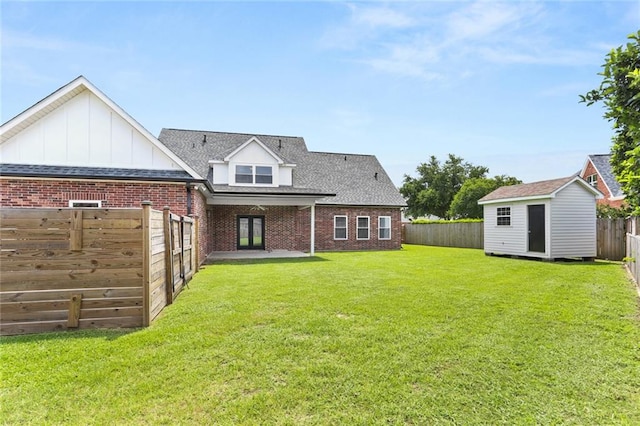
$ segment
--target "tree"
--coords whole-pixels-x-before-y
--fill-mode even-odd
[[[471,178],[466,180],[454,197],[449,210],[449,216],[455,218],[483,218],[483,207],[477,203],[479,199],[483,197],[501,186],[513,185],[523,183],[516,178],[502,175],[491,178]]]
[[[598,89],[592,90],[585,95],[580,96],[581,102],[585,102],[588,106],[601,101],[605,107],[604,118],[613,123],[614,134],[612,138],[612,157],[611,162],[613,171],[625,194],[626,201],[636,214],[640,214],[640,31],[628,37],[630,41],[626,45],[611,50],[606,56],[606,61],[600,74],[603,79]]]
[[[418,177],[414,178],[408,175],[404,175],[404,182],[400,190],[401,194],[407,199],[407,214],[414,217],[432,215],[442,218],[450,219],[449,211],[452,200],[467,179],[485,177],[489,168],[482,166],[475,166],[450,153],[447,160],[442,164],[432,155],[428,163],[422,163],[417,167]]]

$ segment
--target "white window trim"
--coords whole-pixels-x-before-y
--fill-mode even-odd
[[[275,175],[276,171],[274,165],[270,164],[257,164],[235,163],[232,168],[231,166],[233,178],[233,185],[238,186],[253,186],[270,187],[277,186],[276,181],[276,177]],[[239,183],[236,181],[237,175],[237,167],[250,167],[251,169],[252,183]],[[271,169],[271,183],[256,183],[257,167],[267,167]]]
[[[381,240],[391,240],[391,216],[379,216],[378,219],[378,239]],[[381,238],[380,235],[380,230],[382,229],[388,229],[389,231],[389,237],[387,238]],[[383,219],[388,219],[389,226],[384,228],[381,225],[382,218]]]
[[[68,205],[69,207],[74,208],[102,208],[102,200],[69,200]],[[77,206],[77,204],[96,204],[89,207],[85,206],[81,206],[81,207]]]
[[[334,215],[333,239],[336,240],[348,240],[348,216],[344,215]],[[336,228],[337,230],[336,223],[336,219],[338,218],[344,218],[345,220],[345,228],[344,226],[345,232],[345,238],[336,238]]]
[[[357,216],[356,219],[356,239],[359,240],[369,240],[370,238],[370,231],[371,225],[370,216]],[[367,229],[366,227],[367,233],[367,237],[362,239],[359,235],[359,231],[366,228],[363,228],[359,227],[359,220],[365,218],[367,219]]]
[[[499,227],[510,227],[511,225],[511,221],[512,215],[511,206],[504,206],[500,207],[496,207],[496,226]],[[509,224],[500,224],[499,221],[500,218],[508,218],[509,220]],[[500,209],[508,209],[509,214],[507,215],[500,215],[499,212]]]

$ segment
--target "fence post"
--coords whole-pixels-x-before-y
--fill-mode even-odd
[[[199,215],[191,215],[194,221],[191,232],[192,233],[191,238],[192,250],[195,250],[195,252],[192,251],[192,270],[194,274],[199,271],[199,266],[200,262],[199,261],[200,257],[199,246]]]
[[[166,205],[163,210],[164,241],[165,259],[165,282],[166,304],[169,305],[173,303],[173,244],[170,208]]]
[[[143,244],[143,263],[142,267],[143,271],[143,326],[149,326],[150,322],[150,306],[151,302],[150,287],[151,248],[150,220],[151,202],[149,201],[144,201],[142,202]]]

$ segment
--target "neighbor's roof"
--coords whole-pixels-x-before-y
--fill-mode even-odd
[[[319,200],[318,204],[375,206],[406,206],[405,201],[374,155],[367,155],[314,152],[309,152],[303,137],[279,136],[172,129],[162,129],[158,139],[181,158],[201,175],[210,177],[210,160],[222,161],[225,157],[247,141],[254,137],[287,164],[293,164],[293,187],[280,187],[279,191],[324,194],[336,194]],[[233,187],[221,185],[214,185],[214,192],[255,192],[256,188],[246,187]]]
[[[5,163],[0,165],[0,175],[5,176],[42,178],[61,178],[94,179],[130,180],[151,181],[182,182],[201,182],[202,180],[195,179],[187,172],[183,170],[164,170],[142,169],[109,168],[93,167],[61,166],[37,165],[13,164]]]
[[[530,183],[501,187],[490,193],[478,201],[479,204],[486,204],[498,202],[532,199],[552,198],[558,192],[567,186],[575,182],[581,185],[598,197],[601,197],[601,193],[590,185],[580,177],[575,175],[567,177]]]
[[[596,154],[594,155],[589,155],[587,162],[590,161],[603,181],[607,188],[608,188],[612,198],[620,197],[623,198],[624,194],[620,186],[613,173],[610,161],[612,156],[609,154]],[[587,166],[586,162],[581,174],[583,176]]]

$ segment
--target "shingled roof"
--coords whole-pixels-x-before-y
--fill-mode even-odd
[[[257,139],[286,163],[295,164],[292,187],[281,187],[277,189],[289,193],[297,193],[336,194],[319,200],[318,204],[376,206],[395,206],[400,207],[407,204],[374,155],[366,155],[319,152],[309,151],[303,138],[299,137],[249,134],[173,129],[162,129],[158,139],[202,176],[209,176],[210,160],[220,160],[253,137]],[[231,187],[227,185],[213,185],[214,192],[255,192],[255,188],[245,187]]]
[[[613,173],[610,161],[611,159],[611,154],[597,154],[595,155],[589,155],[588,158],[591,162],[603,180],[613,198],[618,197],[624,197],[624,194],[620,186]]]
[[[100,179],[129,180],[157,181],[180,182],[199,182],[200,180],[195,179],[187,172],[183,170],[164,170],[142,169],[109,168],[99,167],[57,166],[44,165],[10,164],[0,164],[0,175],[5,176],[28,177],[53,178]]]
[[[479,204],[486,204],[503,201],[523,199],[550,198],[557,192],[573,182],[578,181],[586,188],[591,191],[596,195],[601,195],[598,191],[581,178],[575,175],[567,177],[530,183],[501,187],[490,193],[478,201]]]

